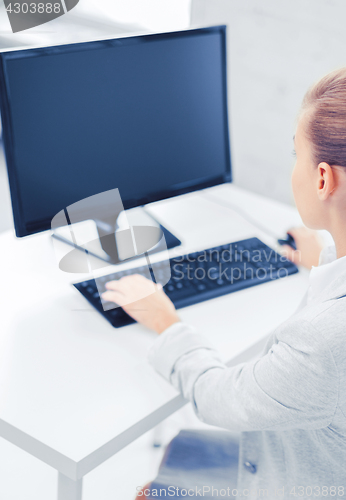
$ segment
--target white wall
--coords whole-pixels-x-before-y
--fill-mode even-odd
[[[97,0],[84,0],[90,4],[92,3],[96,5],[100,13],[111,19],[124,23],[135,23],[144,27],[153,32],[158,31],[168,31],[172,30],[185,29],[189,26],[190,20],[191,0]]]
[[[340,66],[346,65],[346,0],[192,0],[192,25],[228,24],[229,42],[229,73],[230,117],[235,184],[286,202],[293,202],[290,186],[290,177],[294,161],[292,155],[295,118],[305,91],[314,81],[327,72]]]

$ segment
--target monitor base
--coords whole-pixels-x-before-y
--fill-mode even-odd
[[[123,245],[119,245],[119,241],[122,242],[123,238],[116,238],[114,234],[121,234],[129,231],[129,227],[132,228],[132,236],[134,228],[142,227],[160,229],[161,239],[156,245],[150,247],[150,253],[155,253],[181,245],[181,241],[165,227],[144,210],[144,207],[138,207],[120,213],[113,221],[89,220],[54,229],[52,237],[73,247],[85,253],[86,249],[90,255],[110,264],[119,264],[130,258],[123,254]],[[139,253],[138,258],[144,254]],[[125,247],[127,246],[125,237]],[[130,259],[136,259],[136,256]]]

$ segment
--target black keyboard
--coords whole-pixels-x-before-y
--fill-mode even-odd
[[[97,279],[99,287],[103,293],[102,285],[127,275],[140,274],[157,282],[165,283],[164,290],[175,305],[177,309],[270,281],[276,280],[298,272],[298,268],[293,263],[277,253],[257,238],[252,238],[174,258],[169,261],[170,266],[165,261],[124,271],[113,273]],[[73,284],[77,289],[88,301],[97,310],[115,327],[122,327],[135,322],[121,307],[110,309],[105,311],[101,303],[95,279]],[[114,304],[109,303],[108,308],[114,307]]]

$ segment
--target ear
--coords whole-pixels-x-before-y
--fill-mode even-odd
[[[325,162],[321,162],[318,166],[318,170],[317,177],[318,175],[317,188],[317,194],[320,200],[323,201],[327,200],[336,187],[336,180],[335,173],[329,164]]]

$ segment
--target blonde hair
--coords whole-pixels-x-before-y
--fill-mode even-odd
[[[317,165],[322,162],[326,162],[330,165],[338,165],[346,168],[346,67],[332,72],[323,77],[308,90],[303,100],[301,112],[306,120],[305,133],[312,147],[313,157],[314,161]]]

